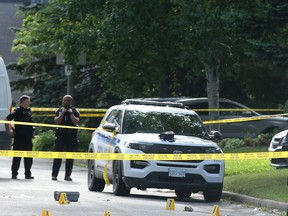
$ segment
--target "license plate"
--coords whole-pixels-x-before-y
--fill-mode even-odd
[[[186,174],[186,170],[185,169],[177,168],[169,168],[168,173],[169,177],[174,177],[185,178]]]

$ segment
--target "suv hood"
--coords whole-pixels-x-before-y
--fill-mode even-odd
[[[203,146],[208,147],[206,146],[216,147],[217,145],[216,143],[210,140],[202,138],[192,136],[176,135],[175,134],[174,139],[170,140],[160,139],[160,134],[142,133],[135,133],[133,134],[125,134],[126,140],[126,141],[130,142],[151,143],[155,144],[176,145],[180,145],[197,146],[201,147]]]

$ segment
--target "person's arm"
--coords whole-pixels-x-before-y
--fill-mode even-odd
[[[5,128],[8,135],[13,138],[15,137],[15,133],[11,126],[11,124],[7,123],[6,125],[5,123]],[[6,117],[5,121],[10,121],[14,119],[15,119],[16,113],[17,113],[17,109],[15,110]]]
[[[15,133],[11,127],[10,128],[10,124],[5,124],[5,128],[8,135],[13,138],[14,136],[15,138]],[[6,119],[4,120],[8,121],[10,120]]]
[[[72,108],[68,109],[68,113],[69,113],[71,121],[72,121],[75,126],[79,125],[80,120],[78,116],[75,116],[75,115],[72,109],[70,109]],[[75,112],[77,112],[76,110]]]
[[[62,121],[66,111],[68,110],[63,107],[60,108],[60,109],[56,111],[56,117],[55,115],[54,120],[55,124],[59,124],[57,125],[61,124]]]

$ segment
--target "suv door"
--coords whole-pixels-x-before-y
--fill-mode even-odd
[[[255,124],[256,123],[257,125],[257,120],[255,121],[248,121],[228,123],[221,123],[220,125],[221,133],[222,133],[224,137],[232,137],[230,138],[237,137],[242,137],[248,134],[254,135],[257,134],[257,128]],[[220,111],[220,118],[221,120],[226,119],[233,119],[237,120],[237,118],[252,117],[254,116],[252,111],[242,111],[238,109],[243,109],[243,107],[238,106],[235,104],[227,102],[220,102],[219,105],[220,109],[230,109],[226,111]]]
[[[99,135],[101,138],[101,144],[100,146],[102,147],[97,149],[97,152],[102,153],[109,153],[114,152],[114,149],[116,145],[115,138],[116,135],[117,137],[117,133],[121,130],[122,122],[123,111],[121,110],[115,109],[117,110],[112,110],[104,121],[105,122],[101,125],[103,129],[99,131]],[[108,176],[112,175],[112,161],[110,160],[104,160],[100,162],[100,163],[107,172],[110,175]],[[106,129],[105,128],[105,124],[108,123],[115,124],[116,127],[114,131]]]

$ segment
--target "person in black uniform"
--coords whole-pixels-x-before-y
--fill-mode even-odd
[[[7,130],[8,135],[14,138],[13,146],[13,150],[17,150],[32,151],[33,146],[32,141],[34,131],[34,127],[29,125],[25,125],[15,124],[14,128],[10,127],[10,124],[5,124],[6,132]],[[7,122],[12,120],[22,122],[33,122],[32,115],[30,108],[30,97],[26,95],[22,95],[20,98],[20,106],[18,107],[6,117]],[[31,174],[31,169],[33,161],[33,158],[24,158],[25,179],[35,179]],[[13,157],[11,170],[12,172],[12,179],[17,179],[18,172],[20,165],[21,157]]]
[[[67,126],[78,126],[80,114],[78,110],[74,107],[72,107],[72,103],[73,99],[71,95],[65,95],[62,100],[62,107],[58,108],[56,111],[54,120],[55,124]],[[62,151],[72,152],[76,151],[78,147],[77,133],[77,129],[63,128],[57,128],[56,130],[55,151],[58,152],[64,152]],[[65,170],[65,175],[64,180],[68,181],[72,181],[71,177],[73,165],[73,159],[66,159]],[[57,159],[55,158],[53,162],[52,173],[52,180],[56,180],[62,163],[62,159]]]

